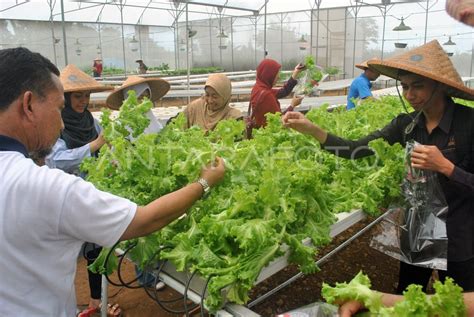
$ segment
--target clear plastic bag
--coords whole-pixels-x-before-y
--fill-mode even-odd
[[[302,73],[298,79],[298,84],[295,86],[294,91],[295,96],[311,96],[314,90],[314,87],[318,85],[318,83],[324,80],[329,74],[324,73],[323,69],[319,66],[310,63],[309,64],[307,60],[306,69]]]
[[[327,303],[320,302],[317,302],[304,306],[282,314],[276,315],[276,317],[329,317],[338,316],[338,307]]]
[[[411,165],[411,152],[417,143],[408,141],[406,149],[406,176],[402,184],[402,192],[404,200],[397,204],[390,207],[386,215],[376,227],[376,233],[371,241],[371,247],[408,264],[424,267],[443,270],[447,270],[447,244],[446,219],[448,208],[445,198],[435,172],[415,169]]]

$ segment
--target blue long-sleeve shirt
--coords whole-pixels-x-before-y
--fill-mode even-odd
[[[79,175],[79,167],[82,161],[87,157],[91,157],[90,145],[86,144],[80,147],[72,149],[68,148],[65,141],[63,139],[59,138],[53,147],[52,152],[45,158],[45,162],[48,167],[60,169],[68,173]],[[94,126],[98,134],[102,131],[102,129],[99,124],[97,120],[94,120]]]

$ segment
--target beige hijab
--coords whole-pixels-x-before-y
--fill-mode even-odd
[[[232,92],[231,93],[232,88],[231,83],[227,76],[223,74],[210,74],[206,82],[205,87],[209,86],[216,90],[219,95],[224,98],[224,102],[219,109],[211,110],[205,101],[204,96],[190,103],[185,110],[185,114],[187,118],[187,126],[188,128],[194,125],[198,125],[206,131],[214,129],[218,122],[222,120],[238,118],[242,116],[241,112],[237,109],[233,108],[229,104]]]

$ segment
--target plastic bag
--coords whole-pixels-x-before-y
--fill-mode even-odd
[[[386,215],[376,227],[376,233],[371,241],[371,247],[408,264],[424,267],[443,270],[447,270],[447,242],[446,219],[448,208],[445,198],[435,172],[424,170],[414,169],[411,165],[411,152],[418,143],[412,141],[407,143],[406,152],[406,176],[402,184],[402,193],[404,200],[398,204],[390,207]]]
[[[298,79],[298,83],[294,89],[295,96],[305,96],[303,95],[310,96],[313,92],[313,88],[318,85],[318,83],[325,79],[328,75],[323,70],[320,66],[316,65],[313,56],[306,56],[304,64],[306,69],[303,71]]]
[[[276,317],[330,317],[337,316],[338,308],[337,306],[331,305],[327,303],[319,302],[313,303],[282,314],[276,315]]]

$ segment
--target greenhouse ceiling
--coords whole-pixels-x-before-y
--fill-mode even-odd
[[[137,25],[166,26],[173,26],[177,19],[184,20],[186,3],[188,4],[188,17],[189,21],[217,17],[255,15],[261,15],[265,13],[286,12],[298,10],[308,10],[320,8],[326,8],[360,6],[387,6],[399,3],[428,2],[416,0],[287,0],[204,0],[198,1],[168,0],[44,0],[2,0],[0,4],[0,19],[9,19],[47,21],[59,21],[63,20],[62,11],[64,11],[64,20],[69,22],[114,23]]]

